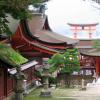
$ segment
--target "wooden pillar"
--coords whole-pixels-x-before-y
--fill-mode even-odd
[[[96,75],[97,77],[100,76],[100,69],[99,66],[100,68],[99,64],[100,66],[99,62],[100,63],[97,57],[96,60]]]

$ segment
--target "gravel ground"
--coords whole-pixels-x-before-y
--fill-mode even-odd
[[[100,85],[95,85],[97,86],[87,87],[86,90],[72,89],[58,89],[54,90],[57,92],[54,92],[54,95],[58,98],[72,98],[76,100],[100,100]],[[63,91],[59,94],[60,93],[56,91],[60,91],[58,90]],[[56,93],[56,94],[55,95],[55,93]]]

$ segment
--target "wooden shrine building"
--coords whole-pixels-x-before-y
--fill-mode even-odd
[[[10,47],[5,44],[6,45],[1,45],[0,43],[0,100],[6,100],[7,97],[12,95],[13,89],[14,91],[15,82],[13,78],[13,76],[16,72],[16,71],[15,67],[14,67],[16,63],[14,58],[12,57],[16,56],[16,62],[17,60],[19,64],[20,61],[20,64],[21,68],[25,75],[27,75],[27,80],[26,78],[27,82],[27,85],[31,84],[33,81],[35,77],[33,76],[34,68],[37,63],[35,60],[29,61],[27,61],[29,60],[23,57],[15,51]],[[23,63],[22,61],[23,58]],[[21,56],[21,60],[20,58]]]
[[[51,30],[48,23],[48,19],[47,16],[43,16],[40,14],[35,14],[31,20],[27,19],[23,21],[21,21],[20,25],[19,25],[17,30],[15,34],[12,36],[12,40],[11,42],[13,47],[17,50],[21,52],[21,54],[25,56],[26,57],[35,59],[40,62],[41,65],[42,62],[42,58],[47,58],[54,54],[54,53],[61,52],[62,52],[68,48],[73,48],[78,42],[78,40],[77,39],[73,39],[66,37],[63,36],[53,32]]]
[[[27,75],[27,85],[31,84],[35,78],[33,75],[35,66],[37,63],[38,62],[39,62],[38,65],[42,65],[42,59],[45,58],[51,57],[54,53],[60,52],[64,52],[67,48],[73,48],[78,42],[78,40],[77,39],[73,39],[65,37],[56,33],[52,32],[50,28],[48,23],[48,19],[47,16],[43,16],[40,14],[34,14],[32,19],[30,20],[28,19],[21,21],[15,33],[11,38],[10,45],[11,43],[11,47],[12,47],[16,50],[22,55],[29,60],[28,61],[27,63],[21,64],[22,71]],[[1,56],[1,47],[0,50],[0,100],[2,100],[6,97],[10,95],[13,91],[14,87],[14,81],[10,76],[11,73],[12,75],[16,73],[16,70],[11,63],[12,62],[8,62],[10,59],[7,55],[11,53],[7,53],[7,54],[4,58],[4,55]],[[10,47],[6,47],[8,48]],[[7,50],[9,49],[5,49]]]
[[[100,50],[95,49],[91,49],[91,50],[81,52],[81,54],[88,57],[92,57],[93,58],[95,62],[95,66],[96,76],[99,77],[100,77]],[[90,63],[91,65],[91,62]]]

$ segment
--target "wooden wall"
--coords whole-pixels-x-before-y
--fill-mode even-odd
[[[4,69],[2,68],[0,68],[0,100],[3,100],[4,94]],[[1,67],[1,66],[0,65],[0,67]]]
[[[14,80],[13,79],[7,70],[8,70],[7,67],[1,66],[0,64],[0,100],[4,100],[3,99],[8,96],[13,92],[14,88]],[[33,74],[34,72],[34,67],[35,66],[31,67],[23,71],[27,77],[27,84],[31,84],[35,78]]]

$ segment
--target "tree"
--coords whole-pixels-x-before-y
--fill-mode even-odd
[[[76,48],[74,49],[67,49],[65,53],[63,54],[57,53],[53,55],[49,61],[50,66],[51,64],[50,71],[51,72],[55,71],[55,69],[59,69],[60,67],[60,72],[63,73],[69,73],[70,74],[74,72],[72,71],[79,71],[80,67],[79,59],[78,55],[79,56],[78,50]]]
[[[60,68],[64,66],[64,58],[63,54],[57,53],[55,54],[51,57],[52,58],[48,60],[48,64],[49,63],[51,67],[50,66],[49,72],[51,73],[55,72],[55,71],[60,69]]]
[[[47,1],[48,0],[1,0],[0,3],[0,34],[2,34],[6,33],[7,35],[11,35],[11,32],[8,25],[9,21],[8,19],[7,21],[7,14],[9,14],[14,18],[18,20],[22,20],[26,18],[29,18],[31,14],[29,10],[28,11],[28,6],[31,4],[36,5],[37,3],[40,4]]]
[[[61,73],[65,73],[72,74],[74,70],[75,71],[79,71],[80,67],[79,58],[79,54],[77,49],[75,48],[73,49],[67,49],[63,56],[64,56],[64,66],[61,71]]]
[[[74,71],[78,72],[80,69],[79,55],[78,51],[75,47],[74,49],[67,49],[65,53],[64,54],[64,64],[65,66],[61,69],[60,73],[65,74],[65,83],[69,88],[70,86],[70,76]]]
[[[67,49],[65,53],[64,54],[60,54],[58,53],[53,55],[49,61],[50,66],[51,64],[50,71],[51,72],[55,72],[53,71],[58,70],[58,72],[62,74],[66,74],[68,77],[75,71],[79,71],[80,67],[79,59],[78,55],[79,56],[78,50],[75,48],[71,49]],[[70,83],[69,85],[70,81],[69,79],[67,83],[69,84],[67,84],[69,87]]]

